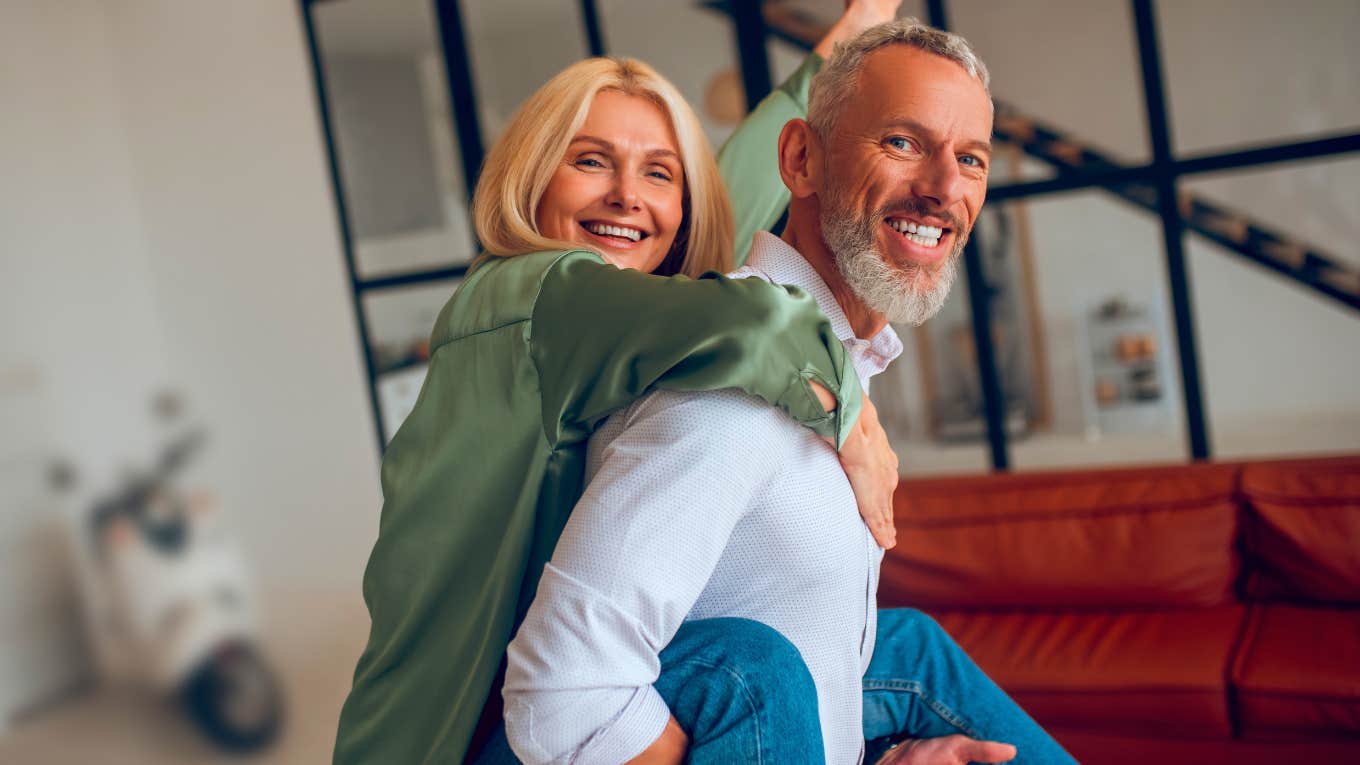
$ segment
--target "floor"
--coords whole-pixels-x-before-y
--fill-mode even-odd
[[[40,763],[44,765],[219,765],[274,765],[329,762],[340,708],[349,687],[352,671],[367,634],[368,618],[356,593],[337,597],[323,607],[311,600],[307,609],[281,609],[282,613],[267,621],[265,652],[281,673],[287,700],[287,716],[282,735],[268,751],[246,758],[225,755],[208,745],[171,702],[134,689],[97,686],[14,726],[0,736],[0,763]]]

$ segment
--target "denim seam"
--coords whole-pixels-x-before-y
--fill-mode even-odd
[[[724,665],[715,663],[700,659],[686,659],[677,662],[677,665],[695,665],[721,671],[732,677],[738,685],[742,696],[748,705],[752,712],[751,718],[754,724],[756,748],[756,765],[763,765],[762,727],[759,718],[760,707],[755,703],[754,695],[740,673]]]
[[[863,688],[866,692],[873,691],[888,691],[910,693],[917,695],[926,702],[927,706],[941,718],[970,738],[978,738],[979,734],[976,728],[964,717],[956,713],[937,698],[926,691],[919,682],[898,680],[872,680],[866,678],[863,682]]]

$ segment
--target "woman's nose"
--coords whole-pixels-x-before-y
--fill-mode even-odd
[[[605,200],[607,205],[630,211],[636,210],[640,207],[634,181],[626,172],[616,175]]]

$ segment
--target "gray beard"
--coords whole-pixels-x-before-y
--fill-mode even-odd
[[[886,317],[889,322],[919,326],[937,313],[945,303],[957,272],[957,263],[967,236],[957,235],[955,246],[930,285],[931,275],[919,266],[898,267],[892,264],[875,248],[875,237],[878,215],[862,219],[856,216],[849,207],[838,203],[834,195],[828,195],[821,211],[821,225],[824,242],[834,255],[839,272],[851,290],[869,309]]]

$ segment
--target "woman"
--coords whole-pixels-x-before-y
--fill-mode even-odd
[[[740,387],[836,441],[862,508],[881,542],[891,544],[890,495],[897,467],[874,417],[855,418],[861,392],[842,347],[811,299],[756,280],[659,278],[642,272],[694,276],[731,267],[734,238],[742,255],[754,231],[772,225],[787,198],[774,166],[774,141],[783,122],[805,110],[807,83],[820,61],[815,56],[755,112],[724,151],[722,167],[742,215],[734,225],[719,175],[694,116],[675,89],[642,64],[601,60],[583,61],[556,77],[525,103],[488,159],[473,202],[478,234],[487,250],[435,324],[429,373],[415,409],[393,440],[383,462],[384,510],[363,587],[374,625],[341,717],[336,762],[458,761],[467,751],[485,702],[494,727],[499,684],[495,675],[515,623],[522,617],[571,507],[581,491],[585,440],[597,424],[653,387],[694,390]],[[818,52],[893,13],[897,2],[854,2]],[[836,392],[834,414],[827,413],[810,381]],[[850,459],[855,443],[865,456]]]

